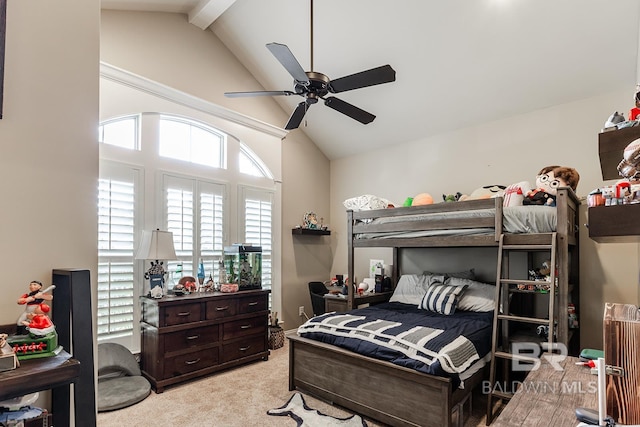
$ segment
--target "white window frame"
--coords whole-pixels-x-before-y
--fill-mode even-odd
[[[189,171],[201,177],[226,184],[228,190],[225,203],[226,218],[224,246],[240,242],[242,233],[239,229],[240,220],[238,211],[239,185],[259,186],[274,192],[272,235],[273,235],[272,286],[273,310],[281,310],[280,279],[282,227],[280,223],[281,213],[281,141],[288,133],[283,129],[238,113],[146,78],[102,62],[100,66],[101,88],[101,121],[107,120],[121,116],[131,115],[131,105],[136,105],[138,111],[148,111],[141,115],[139,130],[141,135],[147,134],[149,124],[164,114],[181,116],[202,122],[228,135],[226,151],[227,170],[212,170],[200,165],[190,164]],[[142,203],[140,231],[164,227],[163,211],[158,209],[157,200],[162,197],[159,170],[180,174],[185,163],[162,158],[156,154],[150,155],[147,149],[149,142],[143,135],[139,141],[141,151],[124,150],[120,147],[100,145],[100,159],[104,161],[137,165],[145,171],[143,188],[144,192]],[[243,143],[259,154],[254,156],[264,165],[269,177],[262,178],[239,173],[239,163],[236,159]],[[140,260],[138,277],[142,277],[145,267],[144,262]],[[139,347],[139,339],[136,347],[129,347],[133,352]],[[116,98],[110,94],[118,94]]]

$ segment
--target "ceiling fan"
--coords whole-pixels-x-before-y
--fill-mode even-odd
[[[279,43],[269,43],[265,45],[269,50],[294,79],[294,91],[263,91],[241,92],[226,92],[225,96],[233,98],[240,97],[263,96],[284,96],[297,95],[306,99],[299,103],[291,115],[284,129],[290,130],[298,128],[310,106],[322,99],[325,105],[364,124],[372,122],[376,116],[336,97],[328,95],[395,81],[395,72],[389,64],[332,80],[324,74],[313,71],[313,0],[310,0],[311,4],[311,71],[305,71],[287,46]]]

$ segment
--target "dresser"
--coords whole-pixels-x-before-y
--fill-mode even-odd
[[[163,392],[166,386],[209,374],[224,369],[258,360],[267,360],[269,355],[268,340],[268,290],[250,290],[233,293],[197,293],[181,296],[166,296],[160,299],[142,297],[142,342],[141,357],[142,373],[150,382],[157,393]]]

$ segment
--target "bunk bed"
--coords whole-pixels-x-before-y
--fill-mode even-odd
[[[503,208],[503,198],[496,198],[422,206],[360,211],[348,210],[348,277],[354,277],[354,251],[359,248],[376,247],[393,249],[392,283],[396,284],[402,271],[400,252],[409,248],[472,247],[497,247],[501,236],[511,244],[534,244],[547,233],[553,231],[557,233],[557,250],[558,282],[557,295],[558,307],[567,307],[569,300],[569,283],[574,286],[572,298],[578,301],[578,217],[579,200],[571,188],[560,188],[557,193],[556,208],[552,208],[555,218],[550,222],[552,230],[527,226],[514,228],[513,208]],[[298,389],[371,418],[393,426],[446,426],[461,425],[461,410],[476,385],[486,378],[485,371],[481,368],[464,380],[464,388],[458,388],[452,378],[429,374],[357,353],[331,344],[301,336],[295,332],[288,333],[290,362],[289,383],[290,390]],[[567,322],[558,322],[557,340],[568,345],[572,335]],[[353,289],[349,289],[348,308],[353,309],[354,300]],[[514,223],[528,223],[530,219],[516,219]]]

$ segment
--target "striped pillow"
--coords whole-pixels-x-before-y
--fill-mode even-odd
[[[468,285],[458,286],[453,286],[439,283],[435,283],[429,287],[418,308],[446,315],[454,314],[458,299],[466,289]]]

